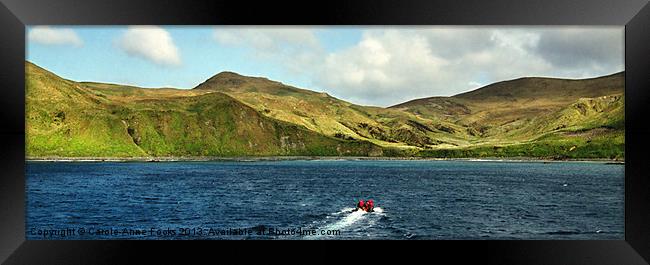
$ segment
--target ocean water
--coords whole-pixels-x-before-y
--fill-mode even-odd
[[[588,162],[422,161],[395,161],[299,160],[293,161],[218,162],[26,162],[26,238],[31,240],[48,239],[145,239],[149,240],[234,239],[437,239],[624,239],[624,165]],[[374,199],[377,209],[371,213],[352,210],[358,199]]]

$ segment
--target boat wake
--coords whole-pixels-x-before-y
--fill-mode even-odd
[[[372,226],[377,220],[376,216],[385,216],[383,209],[379,207],[375,207],[373,212],[358,211],[354,211],[355,208],[351,208],[347,207],[337,212],[333,213],[326,218],[335,217],[341,217],[336,221],[319,228],[321,230],[347,230],[355,226],[355,224],[363,222],[365,226]],[[315,235],[307,238],[314,239],[324,237],[320,235]]]

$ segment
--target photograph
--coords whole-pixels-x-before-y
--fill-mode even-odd
[[[625,148],[626,130],[625,26],[607,25],[500,26],[484,25],[78,25],[26,25],[25,30],[24,86],[25,240],[43,240],[626,240]]]

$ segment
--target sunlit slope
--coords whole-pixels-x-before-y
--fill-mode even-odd
[[[572,80],[566,79],[544,78],[523,78],[495,83],[469,92],[450,97],[435,97],[413,100],[390,108],[405,111],[425,117],[439,117],[467,128],[472,134],[484,137],[494,136],[501,137],[503,133],[530,125],[530,122],[539,117],[559,111],[582,98],[595,98],[604,96],[619,95],[624,94],[624,72],[597,78]]]
[[[99,156],[103,155],[120,156],[142,156],[147,154],[134,143],[126,132],[120,117],[111,114],[109,109],[116,109],[110,102],[99,94],[93,93],[83,86],[77,83],[63,79],[28,62],[26,68],[26,148],[27,156]]]
[[[225,93],[241,101],[269,117],[300,125],[310,130],[326,135],[344,139],[356,139],[367,140],[382,146],[408,148],[426,148],[430,146],[443,145],[453,146],[466,143],[471,136],[460,126],[432,116],[424,118],[408,112],[376,107],[360,106],[332,97],[327,94],[297,88],[264,78],[243,76],[235,73],[227,72],[222,72],[200,84],[192,91],[216,91]]]
[[[523,156],[553,158],[624,158],[624,73],[589,79],[575,80],[548,78],[524,78],[496,83],[454,97],[436,97],[414,100],[388,108],[356,105],[322,93],[294,87],[260,77],[249,77],[230,72],[219,73],[193,89],[149,88],[91,82],[76,82],[63,79],[39,67],[26,62],[26,111],[27,155],[33,157],[106,157],[319,155],[461,157]]]
[[[27,155],[31,157],[50,157],[109,156],[114,157],[147,156],[233,156],[256,155],[355,155],[362,156],[382,154],[382,149],[366,141],[339,139],[322,135],[308,130],[299,125],[276,120],[262,115],[255,110],[223,93],[213,92],[198,93],[186,90],[164,89],[146,89],[106,84],[80,83],[65,80],[28,62],[26,67],[27,99],[26,115],[27,143]]]
[[[612,75],[590,79],[572,80],[545,78],[523,78],[494,84],[466,93],[450,97],[438,97],[415,100],[391,107],[423,116],[440,117],[464,127],[472,134],[480,137],[470,145],[452,150],[426,150],[421,153],[427,156],[524,156],[565,157],[574,158],[583,157],[624,158],[624,72]]]

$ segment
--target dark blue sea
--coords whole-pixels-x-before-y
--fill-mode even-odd
[[[295,161],[207,162],[26,162],[26,237],[31,240],[46,239],[271,239],[589,239],[624,239],[624,165],[589,162],[420,161],[300,160]],[[375,200],[376,212],[352,211],[358,199]]]

